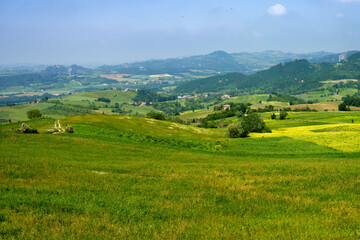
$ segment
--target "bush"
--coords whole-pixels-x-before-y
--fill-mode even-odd
[[[284,120],[288,114],[285,109],[284,109],[280,111],[280,120]]]
[[[40,118],[42,115],[39,109],[33,109],[28,111],[27,112],[27,116],[29,119]]]
[[[74,132],[73,127],[69,125],[69,126],[66,127],[65,131],[69,133],[73,133]]]
[[[242,137],[246,137],[248,136],[250,132],[260,132],[258,133],[265,132],[271,132],[271,130],[267,128],[266,127],[264,122],[257,113],[251,113],[246,116],[243,116],[238,122],[234,124],[230,124],[228,128],[228,136],[233,138]]]
[[[257,113],[249,113],[249,114],[245,116],[245,114],[241,119],[241,121],[245,128],[250,132],[263,132],[263,131],[265,128],[265,124],[264,122]]]
[[[165,118],[164,114],[161,113],[151,112],[147,114],[146,117],[155,119],[160,120],[165,120]]]
[[[228,130],[228,136],[232,138],[245,137],[247,137],[249,133],[249,131],[246,125],[243,121],[239,121],[238,123],[234,123],[229,125]]]
[[[111,102],[111,100],[107,98],[101,97],[97,99],[97,101],[109,103]]]
[[[346,103],[344,102],[340,104],[339,105],[338,107],[339,111],[350,111],[350,108],[346,106]]]
[[[26,132],[31,128],[27,125],[28,124],[22,123],[21,128],[20,130],[25,133]]]
[[[236,138],[239,137],[239,128],[238,124],[234,123],[232,125],[231,123],[228,127],[228,136],[232,138]]]
[[[26,133],[38,133],[37,129],[33,129],[29,127],[29,126],[24,123],[22,123],[20,130],[21,132]]]
[[[271,116],[271,119],[274,119],[272,120],[276,119],[276,114],[274,112]]]

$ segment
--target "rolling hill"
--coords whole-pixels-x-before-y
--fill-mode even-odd
[[[227,72],[238,72],[245,71],[246,68],[238,63],[233,56],[223,51],[216,51],[206,55],[195,56],[180,58],[174,58],[162,60],[151,60],[143,62],[133,63],[128,63],[119,65],[111,66],[102,66],[96,69],[102,72],[109,73],[137,74],[141,73],[144,74],[157,74],[166,73],[173,74],[187,72],[191,72],[195,73],[198,71],[203,71],[211,73],[216,74]]]
[[[293,113],[288,120],[270,120],[266,123],[273,129],[273,133],[255,134],[243,139],[228,139],[220,129],[201,129],[191,126],[150,119],[125,116],[83,115],[57,120],[64,128],[67,124],[74,127],[74,133],[45,134],[54,128],[54,119],[37,119],[24,122],[28,125],[39,130],[39,134],[23,134],[17,132],[22,122],[0,124],[0,204],[0,234],[3,239],[228,239],[324,239],[334,236],[339,239],[357,239],[359,235],[360,214],[358,201],[359,197],[360,161],[359,124],[343,123],[347,118],[360,119],[359,114],[323,113]]]
[[[195,80],[182,84],[175,89],[175,92],[182,93],[188,93],[195,92],[199,93],[208,92],[215,92],[223,90],[233,90],[237,89],[241,91],[255,90],[264,92],[279,91],[285,91],[293,93],[301,92],[316,88],[321,86],[320,81],[344,79],[360,79],[360,53],[357,53],[339,63],[334,64],[330,63],[312,64],[305,60],[296,60],[292,62],[284,63],[279,64],[266,70],[260,71],[254,74],[247,76],[238,73],[234,73]]]

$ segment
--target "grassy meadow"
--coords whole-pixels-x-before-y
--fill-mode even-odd
[[[199,129],[192,126],[128,116],[82,115],[60,119],[62,127],[69,125],[74,126],[75,133],[45,134],[46,130],[54,127],[54,119],[42,119],[26,121],[28,125],[38,129],[41,134],[21,134],[16,132],[22,123],[9,123],[0,125],[0,238],[9,239],[197,239],[354,239],[360,238],[360,155],[359,138],[360,124],[347,122],[349,113],[291,113],[288,120],[266,120],[273,132],[266,134],[253,134],[247,139],[227,139],[224,129]],[[360,117],[360,113],[350,112],[351,118]]]
[[[26,112],[32,109],[39,109],[46,116],[54,118],[62,118],[68,116],[88,113],[115,114],[111,111],[117,109],[113,107],[116,103],[119,104],[120,108],[129,115],[134,115],[143,116],[152,111],[156,112],[159,111],[150,106],[144,106],[140,107],[129,104],[137,94],[134,92],[123,92],[119,90],[102,90],[104,91],[87,92],[64,96],[50,99],[46,102],[20,104],[13,106],[0,106],[0,120],[6,120],[10,119],[13,121],[19,121],[27,119]],[[109,103],[97,101],[100,98],[108,98],[111,102]]]

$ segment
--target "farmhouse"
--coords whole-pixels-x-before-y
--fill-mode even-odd
[[[223,110],[230,109],[232,107],[229,105],[223,105]]]
[[[225,95],[221,96],[221,98],[222,100],[227,99],[231,98],[230,97],[229,95]]]

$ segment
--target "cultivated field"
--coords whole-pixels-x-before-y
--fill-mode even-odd
[[[61,126],[72,125],[76,133],[42,134],[49,128],[54,128],[54,119],[45,119],[26,121],[29,126],[40,129],[40,134],[21,134],[16,132],[21,123],[0,124],[0,238],[11,239],[189,239],[354,239],[360,238],[360,152],[359,142],[360,112],[317,112],[313,113],[291,113],[288,120],[266,120],[273,133],[255,134],[243,139],[228,139],[224,129],[204,129],[162,121],[125,116],[83,115],[60,119]],[[267,119],[271,115],[267,113],[262,116]]]

